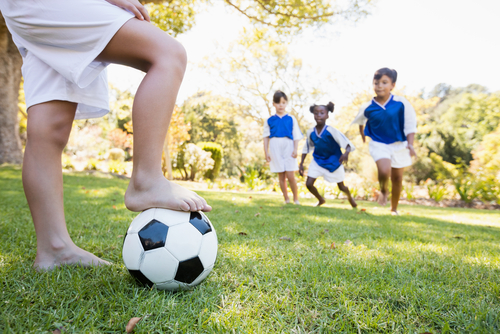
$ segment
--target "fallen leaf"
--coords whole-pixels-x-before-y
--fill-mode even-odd
[[[244,232],[239,232],[238,235],[246,236],[248,234]]]
[[[254,215],[255,217],[259,217],[261,214],[259,212]]]
[[[366,210],[367,209],[363,208],[359,211],[365,212]]]
[[[52,334],[61,334],[61,331],[58,329],[56,329],[52,331]]]
[[[465,239],[463,237],[459,236],[455,236],[452,238],[461,239]]]
[[[83,187],[81,188],[84,190],[87,188]]]
[[[142,318],[143,317],[134,317],[130,319],[126,326],[126,332],[129,333],[133,332],[134,329],[137,324]]]
[[[235,210],[235,213],[239,213],[240,211],[239,210]]]
[[[324,232],[327,233],[329,232],[329,229],[325,229]]]
[[[291,241],[291,238],[287,237],[281,237],[279,238],[280,240]]]
[[[343,243],[346,245],[351,245],[352,243],[352,241],[348,240],[347,240]]]
[[[261,209],[264,207],[260,206]]]
[[[330,245],[330,249],[335,249],[336,248],[335,243],[336,242],[332,242],[331,247]]]
[[[124,236],[122,235],[118,235],[117,238],[122,238]]]
[[[252,196],[247,197],[250,199],[252,199]]]
[[[114,204],[113,207],[112,205],[113,209],[115,209],[116,211],[117,208]]]
[[[89,192],[89,190],[85,191],[86,194],[90,193]]]

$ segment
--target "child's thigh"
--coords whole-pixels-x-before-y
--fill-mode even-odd
[[[133,18],[126,22],[116,33],[102,52],[95,60],[120,64],[130,66],[138,69],[147,72],[152,65],[162,61],[169,62],[173,60],[179,60],[186,61],[186,52],[182,45],[173,38],[157,27],[150,23]]]

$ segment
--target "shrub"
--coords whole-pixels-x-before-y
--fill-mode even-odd
[[[180,150],[176,153],[175,158],[173,162],[173,167],[179,170],[182,175],[184,180],[190,180],[194,181],[198,172],[203,172],[214,167],[214,161],[211,157],[211,153],[203,150],[195,144],[189,143],[188,144],[182,145]]]
[[[110,173],[121,174],[121,175],[126,174],[126,166],[124,162],[116,160],[110,160],[108,164],[108,169]]]
[[[220,172],[221,166],[222,165],[223,149],[221,145],[213,142],[201,142],[196,145],[203,150],[211,153],[211,157],[214,161],[214,165],[213,168],[209,169],[205,172],[204,177],[213,181],[216,179]]]
[[[446,186],[446,185],[441,182],[435,182],[429,179],[426,182],[426,184],[428,191],[429,198],[433,199],[437,202],[441,201],[447,193]]]

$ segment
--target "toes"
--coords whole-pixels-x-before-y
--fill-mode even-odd
[[[179,205],[179,210],[184,211],[191,211],[189,203],[186,202],[188,201],[183,200],[185,201],[181,201],[181,203]]]

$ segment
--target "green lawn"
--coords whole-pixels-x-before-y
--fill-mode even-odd
[[[151,290],[138,286],[129,275],[121,260],[121,245],[126,229],[135,215],[124,208],[122,197],[127,185],[127,180],[77,174],[65,175],[65,203],[70,233],[78,245],[115,263],[107,268],[63,268],[45,273],[37,273],[31,268],[35,255],[36,238],[22,188],[20,171],[17,167],[0,166],[0,333],[50,333],[57,329],[69,333],[123,333],[128,320],[133,317],[145,317],[135,328],[136,333],[387,333],[491,333],[500,331],[500,211],[402,206],[399,218],[388,215],[388,209],[379,208],[369,202],[359,202],[366,211],[351,210],[347,202],[330,201],[323,207],[315,209],[313,200],[302,200],[303,206],[283,205],[281,196],[222,192],[200,192],[215,209],[208,215],[217,230],[219,241],[219,252],[216,266],[205,282],[191,291],[175,293]]]

